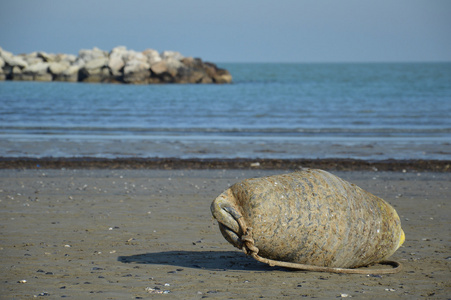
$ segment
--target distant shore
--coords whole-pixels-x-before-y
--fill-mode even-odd
[[[83,157],[61,158],[48,157],[46,158],[34,158],[22,157],[16,158],[4,157],[0,157],[0,169],[54,169],[69,168],[92,169],[165,169],[169,170],[176,169],[258,169],[265,170],[280,169],[295,170],[303,167],[342,171],[394,171],[405,172],[420,171],[443,172],[451,172],[451,160],[375,160],[343,159],[254,159],[243,158],[231,159],[191,159],[169,158],[117,158],[111,159],[105,158]]]

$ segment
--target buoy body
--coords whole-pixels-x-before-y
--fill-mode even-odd
[[[258,255],[268,259],[317,266],[339,268],[353,268],[370,265],[386,259],[394,253],[405,240],[399,217],[393,207],[383,200],[344,180],[323,170],[308,169],[292,173],[245,180],[235,184],[218,196],[211,205],[212,214],[218,221],[220,230],[226,240],[241,250],[244,244],[242,238],[245,233],[242,224],[252,229],[253,244],[258,248]]]

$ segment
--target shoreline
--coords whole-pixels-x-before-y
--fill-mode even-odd
[[[174,158],[112,158],[80,157],[45,157],[41,158],[19,157],[0,157],[0,169],[60,169],[64,168],[87,169],[162,169],[166,170],[187,169],[249,169],[272,170],[283,169],[296,170],[304,167],[338,171],[385,171],[408,172],[422,171],[437,172],[451,172],[451,160],[396,160],[392,159],[382,160],[370,160],[333,158],[321,159],[261,159],[257,158],[213,159],[206,159],[194,158],[190,159]]]

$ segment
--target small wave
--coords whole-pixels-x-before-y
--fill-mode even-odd
[[[29,136],[34,135],[45,135],[49,136],[56,135],[70,137],[76,135],[104,137],[112,136],[125,138],[139,136],[143,138],[150,137],[162,137],[185,138],[194,136],[200,138],[215,138],[217,139],[230,137],[279,138],[277,139],[289,138],[322,137],[370,137],[374,138],[381,137],[402,137],[406,138],[427,137],[439,137],[451,139],[451,128],[345,128],[201,128],[180,128],[176,127],[172,128],[119,127],[107,126],[109,127],[88,127],[78,126],[74,127],[66,126],[0,126],[0,136],[17,135]]]

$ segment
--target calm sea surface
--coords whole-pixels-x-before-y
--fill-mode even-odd
[[[84,156],[105,157],[256,158],[323,158],[327,157],[381,159],[451,159],[451,63],[402,64],[221,64],[233,75],[234,83],[227,85],[123,85],[105,84],[18,82],[0,81],[0,156],[9,157],[27,156],[32,157],[54,156],[61,157]]]

